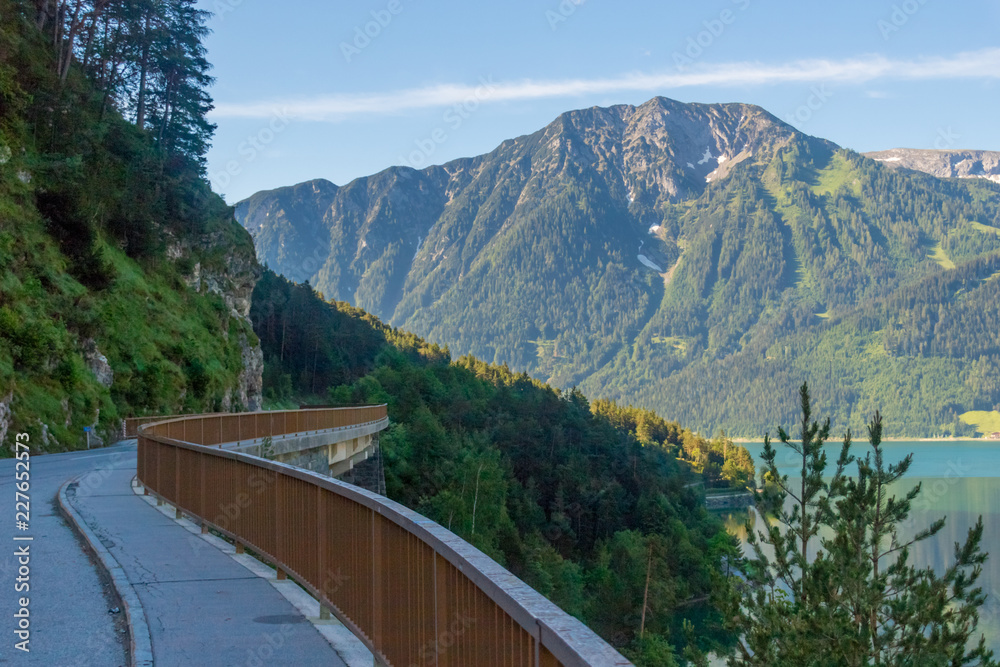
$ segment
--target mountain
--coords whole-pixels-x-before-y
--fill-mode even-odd
[[[1000,183],[1000,152],[973,150],[929,150],[897,148],[883,151],[865,153],[866,156],[889,166],[924,172],[940,178],[980,178]]]
[[[922,173],[900,170],[795,130],[759,107],[743,104],[689,105],[658,97],[638,107],[624,105],[567,112],[538,132],[504,142],[489,154],[422,169],[395,167],[340,187],[321,180],[256,194],[236,206],[236,218],[252,233],[260,260],[293,280],[306,281],[329,298],[347,301],[398,326],[468,354],[530,372],[559,386],[579,385],[590,394],[649,407],[700,430],[759,436],[776,424],[794,421],[794,389],[806,379],[838,425],[859,427],[881,405],[896,436],[966,431],[961,414],[1000,409],[997,295],[1000,266],[1000,186],[982,179],[942,181]]]

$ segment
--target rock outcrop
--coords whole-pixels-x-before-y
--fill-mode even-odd
[[[188,287],[198,292],[218,295],[222,298],[231,316],[244,324],[237,341],[230,341],[239,345],[243,367],[239,374],[237,383],[223,399],[221,408],[226,411],[236,408],[247,410],[260,410],[262,403],[263,354],[255,338],[252,343],[246,332],[252,332],[250,313],[252,293],[262,272],[251,245],[232,247],[226,236],[220,232],[203,235],[195,240],[173,241],[168,248],[168,256],[175,260],[185,257],[208,257],[212,259],[193,262],[185,280]],[[220,335],[228,337],[229,332],[227,327]]]
[[[0,446],[6,446],[6,437],[10,422],[12,421],[12,413],[11,406],[13,399],[13,389],[11,389],[8,394],[0,399]]]
[[[93,339],[86,339],[83,344],[83,353],[84,359],[88,367],[95,376],[98,382],[105,387],[110,388],[114,380],[114,372],[105,355],[101,353]]]
[[[264,366],[263,353],[259,344],[251,344],[245,333],[241,333],[239,342],[243,364],[243,369],[240,374],[236,392],[237,398],[246,411],[256,411],[262,409],[262,379]]]

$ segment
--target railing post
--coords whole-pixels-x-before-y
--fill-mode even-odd
[[[158,441],[156,444],[156,472],[155,476],[156,490],[157,494],[162,493],[162,464],[161,460],[163,447]],[[162,502],[158,502],[158,504],[162,504]]]
[[[381,552],[382,540],[380,520],[380,515],[373,510],[372,517],[372,640],[377,652],[384,648],[379,640],[383,639],[382,626],[382,615],[381,611],[383,606],[382,593],[383,589],[381,577]]]
[[[535,667],[541,667],[541,653],[542,633],[540,624],[536,624],[537,631],[538,635],[534,642],[534,661]]]
[[[283,476],[277,472],[273,472],[275,488],[274,496],[275,500],[274,515],[274,556],[280,560],[283,560],[285,556],[282,546],[283,530],[283,524],[282,509],[285,503],[283,502],[284,486],[282,482]]]
[[[326,543],[327,537],[326,532],[327,526],[326,515],[325,490],[317,485],[316,490],[317,522],[317,572],[319,576],[320,596],[333,597],[326,589],[326,584],[329,579],[326,570]],[[320,617],[323,618],[324,603],[320,599]]]
[[[447,565],[443,558],[436,551],[433,555],[434,565],[434,601],[435,615],[434,624],[435,630],[434,635],[436,643],[448,627],[447,611],[448,607],[446,575],[442,567]],[[435,667],[441,667],[449,662],[445,657],[443,662],[442,652],[438,646],[435,652]]]
[[[180,513],[180,508],[179,504],[181,493],[181,476],[180,453],[181,449],[178,447],[174,447],[175,461],[175,471],[174,504],[178,514]],[[175,518],[180,518],[180,515]]]
[[[197,459],[198,460],[199,488],[199,494],[198,505],[199,515],[204,518],[207,513],[205,494],[206,474],[205,468],[207,458],[199,452]],[[202,524],[203,533],[207,532],[207,526]]]

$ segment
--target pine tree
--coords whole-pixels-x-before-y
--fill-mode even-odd
[[[727,580],[721,602],[731,629],[742,635],[729,665],[954,665],[996,665],[982,635],[976,645],[971,643],[985,596],[976,584],[987,556],[979,549],[983,530],[982,518],[970,529],[964,545],[956,543],[953,563],[940,575],[910,563],[911,547],[936,535],[945,526],[943,517],[909,539],[902,538],[900,528],[909,518],[912,502],[921,492],[919,483],[901,496],[890,495],[890,487],[904,476],[912,463],[912,453],[896,464],[886,464],[882,447],[883,421],[877,412],[868,425],[869,449],[863,459],[851,455],[851,433],[846,434],[832,477],[824,478],[827,462],[824,445],[829,436],[829,421],[814,422],[808,386],[800,388],[802,415],[800,442],[795,442],[779,427],[779,438],[801,464],[800,479],[793,483],[779,472],[770,438],[765,439],[758,510],[770,519],[759,533],[748,523],[748,540],[753,555],[737,563],[738,576]],[[850,464],[856,464],[856,476],[844,474]]]

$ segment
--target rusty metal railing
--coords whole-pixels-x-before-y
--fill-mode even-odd
[[[136,438],[138,435],[138,428],[143,425],[154,422],[177,418],[185,415],[162,415],[160,416],[151,416],[127,418],[124,420],[123,435],[126,439]]]
[[[208,446],[242,441],[285,434],[309,432],[359,425],[387,418],[386,405],[376,406],[357,406],[320,410],[293,410],[240,413],[213,413],[194,415],[178,415],[130,418],[125,421],[126,437],[137,437],[140,426],[161,422],[165,424],[163,434],[171,438]],[[156,429],[157,434],[163,429]]]
[[[194,416],[141,425],[138,435],[138,479],[150,492],[264,557],[301,584],[368,646],[378,661],[391,667],[582,667],[632,664],[581,623],[565,613],[477,549],[434,522],[397,503],[354,486],[309,471],[216,447],[219,443],[372,422],[385,417],[386,406]]]

